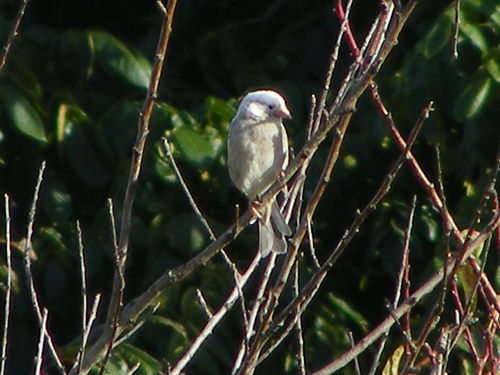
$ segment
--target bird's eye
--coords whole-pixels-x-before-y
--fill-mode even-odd
[[[274,109],[274,105],[270,104],[269,103],[268,108],[269,110],[273,110]]]

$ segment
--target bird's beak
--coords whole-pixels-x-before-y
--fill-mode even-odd
[[[276,113],[278,117],[286,119],[291,119],[292,117],[288,108],[284,107],[277,110],[277,113]]]

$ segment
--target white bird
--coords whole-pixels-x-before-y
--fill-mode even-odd
[[[260,90],[247,93],[242,100],[230,126],[228,140],[228,165],[230,177],[238,189],[248,197],[251,209],[256,201],[273,183],[288,164],[288,139],[283,122],[284,118],[291,118],[290,112],[283,97],[275,91],[269,90]],[[287,244],[284,237],[291,235],[291,231],[281,213],[274,196],[265,206],[261,206],[258,210],[259,236],[259,252],[264,257],[268,255],[271,250],[277,253],[286,253]]]

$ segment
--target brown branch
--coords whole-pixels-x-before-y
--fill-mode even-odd
[[[31,207],[29,213],[24,251],[24,267],[33,309],[37,318],[39,327],[42,328],[43,319],[43,315],[35,285],[31,268],[31,259],[30,254],[33,250],[32,241],[33,229],[40,189],[46,165],[45,160],[40,166],[37,180],[34,191]],[[45,329],[45,333],[50,352],[55,362],[59,372],[62,374],[67,374],[51,337]]]
[[[402,257],[400,269],[397,276],[393,302],[390,306],[387,307],[391,313],[398,305],[402,294],[405,300],[409,297],[409,270],[410,266],[409,261],[409,255],[410,249],[409,245],[410,241],[414,215],[416,207],[416,196],[413,196],[411,207],[407,220],[404,236]],[[383,336],[379,344],[370,369],[369,375],[374,375],[380,363],[380,358],[388,338],[389,332],[388,330]],[[401,324],[401,328],[404,337],[407,341],[405,350],[408,353],[411,341],[411,333],[409,323],[409,314],[405,314],[403,322]]]
[[[310,374],[312,375],[325,375],[333,373],[343,367],[365,350],[376,340],[388,330],[395,322],[391,315],[387,317],[376,327],[356,344],[355,347],[349,350],[336,359],[319,370]],[[394,316],[399,318],[408,311],[412,309],[414,305],[424,297],[433,291],[442,281],[444,277],[448,277],[456,260],[450,260],[450,267],[446,267],[447,273],[444,272],[445,268],[440,269],[419,288],[405,301],[393,311]],[[496,229],[500,224],[500,215],[497,214],[483,229],[480,233],[474,240],[470,242],[466,249],[466,253],[469,255],[473,252],[475,248],[485,242],[490,235],[492,231]]]
[[[422,126],[430,111],[432,103],[429,103],[422,113],[413,130],[407,144],[409,148],[405,149],[387,175],[374,196],[366,206],[356,217],[354,221],[349,228],[344,234],[335,248],[319,270],[313,275],[307,284],[303,288],[298,298],[293,299],[280,313],[278,317],[273,322],[269,329],[269,335],[278,328],[284,325],[285,320],[289,317],[295,306],[299,306],[302,314],[318,290],[327,273],[346,248],[349,242],[352,240],[362,224],[380,201],[388,192],[397,173],[405,162],[410,149],[417,137],[418,133]],[[282,330],[283,333],[269,345],[271,347],[276,346],[286,335],[295,323],[292,319]],[[269,348],[266,353],[263,357],[269,354]]]
[[[368,72],[353,83],[347,91],[338,109],[329,113],[328,119],[304,146],[297,156],[291,161],[288,167],[281,177],[261,198],[263,205],[280,191],[286,183],[304,164],[316,151],[337,123],[341,120],[340,131],[342,138],[342,130],[345,130],[357,100],[364,91],[377,72],[394,45],[403,26],[415,5],[416,1],[410,1],[403,11],[393,14],[393,19],[387,30],[388,35],[386,41],[381,47],[377,56],[373,58]],[[118,334],[127,329],[152,302],[161,291],[166,287],[181,280],[206,263],[226,245],[238,235],[249,223],[252,217],[247,211],[237,222],[234,226],[228,229],[198,255],[180,267],[168,270],[161,276],[141,295],[132,301],[125,307],[120,315]],[[88,360],[87,365],[93,363],[102,355],[103,345],[109,341],[109,332],[104,332],[87,354]],[[297,244],[299,244],[307,229],[306,221],[301,226],[300,234],[297,238]],[[291,257],[296,255],[297,250],[290,249]]]
[[[455,0],[455,12],[454,27],[452,39],[452,57],[456,59],[458,59],[458,41],[460,29],[460,14],[461,0]]]
[[[34,374],[37,375],[41,375],[41,369],[43,358],[43,348],[47,330],[46,331],[46,326],[48,314],[48,311],[45,307],[43,310],[42,321],[40,327],[39,341],[38,343],[37,350],[37,354],[35,358],[35,367]]]
[[[4,306],[4,317],[2,338],[0,364],[0,375],[4,375],[5,370],[8,336],[10,314],[11,304],[12,282],[11,246],[11,227],[10,206],[8,194],[4,194],[5,223],[6,256],[7,270],[7,279],[6,292]]]
[[[127,258],[133,206],[136,190],[138,185],[150,122],[153,109],[156,98],[166,56],[167,49],[172,29],[172,23],[177,1],[170,0],[166,8],[159,0],[157,2],[163,17],[162,28],[155,56],[150,82],[144,104],[139,116],[139,127],[136,140],[133,149],[130,171],[123,204],[118,249],[119,262],[116,266],[111,297],[109,302],[106,326],[104,332],[100,338],[105,338],[109,348],[113,346],[114,339],[118,333],[119,312],[121,308],[124,284],[122,278]],[[82,373],[87,373],[92,365],[102,356],[103,348],[98,348],[94,345],[83,360],[82,367]]]

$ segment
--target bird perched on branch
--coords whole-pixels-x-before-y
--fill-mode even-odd
[[[268,255],[271,250],[277,253],[282,253],[286,252],[287,245],[285,237],[291,235],[291,231],[281,213],[275,197],[263,206],[257,200],[272,184],[286,167],[288,163],[288,139],[283,123],[284,118],[291,118],[290,112],[283,97],[275,91],[269,90],[260,90],[247,93],[242,100],[230,126],[228,140],[228,166],[231,179],[238,189],[247,196],[250,202],[250,209],[258,216],[259,236],[259,252],[264,257]]]

